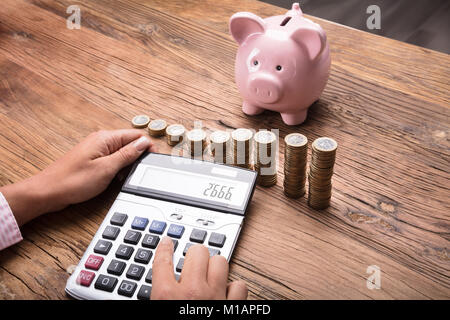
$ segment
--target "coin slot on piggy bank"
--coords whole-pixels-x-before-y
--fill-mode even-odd
[[[330,58],[329,47],[325,33],[319,25],[304,17],[298,3],[294,3],[291,9],[284,15],[275,16],[264,19],[252,13],[246,12],[238,12],[231,17],[229,26],[231,35],[239,45],[235,63],[235,81],[243,99],[242,110],[246,115],[256,115],[262,113],[265,109],[279,112],[284,122],[289,125],[297,125],[305,121],[309,107],[319,99],[328,79],[330,67]]]

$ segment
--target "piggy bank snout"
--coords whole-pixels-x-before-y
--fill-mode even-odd
[[[256,100],[263,103],[274,103],[280,100],[282,93],[281,86],[278,79],[270,75],[266,75],[262,74],[257,76],[251,77],[249,80],[248,86],[250,93],[254,98]]]

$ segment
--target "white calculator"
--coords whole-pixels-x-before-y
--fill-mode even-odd
[[[181,157],[155,153],[145,153],[134,165],[119,194],[73,273],[67,281],[66,292],[75,299],[150,299],[152,283],[152,265],[156,249],[162,237],[167,235],[172,238],[174,245],[174,273],[177,280],[183,267],[185,254],[190,246],[199,243],[207,247],[211,256],[222,255],[229,261],[242,226],[243,221],[255,188],[256,172],[248,169]]]

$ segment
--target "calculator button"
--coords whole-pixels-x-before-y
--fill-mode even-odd
[[[135,217],[133,221],[131,226],[133,229],[144,230],[146,227],[149,221],[147,218],[139,217]]]
[[[107,255],[112,246],[112,243],[108,241],[103,240],[99,240],[94,248],[94,252],[100,254]]]
[[[145,270],[146,269],[142,266],[137,265],[135,264],[131,264],[127,271],[126,276],[128,278],[130,278],[136,280],[140,280]]]
[[[115,254],[117,258],[125,259],[126,260],[130,259],[130,258],[134,251],[134,248],[130,246],[124,245],[120,245]]]
[[[175,277],[176,281],[179,281],[180,277],[180,274],[179,273],[175,273]]]
[[[184,258],[180,258],[177,264],[176,269],[177,272],[181,272],[184,264]]]
[[[172,239],[173,243],[174,250],[173,251],[175,252],[177,248],[178,244],[178,240],[174,239]]]
[[[85,263],[85,267],[89,269],[96,270],[98,270],[102,264],[104,260],[103,257],[98,256],[91,254],[88,258]]]
[[[195,229],[193,229],[190,236],[190,241],[199,243],[203,243],[206,237],[207,233],[205,230]]]
[[[137,231],[129,230],[126,234],[124,238],[124,241],[125,243],[136,244],[138,243],[141,237],[141,233]]]
[[[162,234],[164,231],[166,227],[166,222],[159,221],[155,220],[153,220],[150,226],[149,230],[151,233]]]
[[[113,259],[110,263],[107,269],[107,272],[118,276],[122,275],[123,272],[126,266],[126,263],[122,261],[120,261]]]
[[[137,287],[137,284],[134,282],[123,280],[120,285],[118,290],[118,294],[121,295],[129,297],[132,297]]]
[[[159,237],[154,235],[146,234],[143,239],[142,244],[143,247],[147,247],[153,249],[155,249],[157,246],[160,240],[160,238]]]
[[[210,257],[211,257],[215,255],[220,255],[220,250],[212,248],[208,248],[209,253]]]
[[[187,243],[183,251],[183,256],[184,256],[186,255],[189,248],[195,244],[191,243]]]
[[[122,213],[116,212],[113,216],[110,221],[111,224],[119,226],[123,226],[125,223],[128,217],[127,215]]]
[[[104,231],[102,235],[103,238],[111,240],[115,240],[119,234],[120,230],[118,227],[111,226],[107,226]]]
[[[215,233],[213,232],[210,236],[208,243],[209,245],[219,247],[223,247],[226,237],[224,234]]]
[[[153,253],[151,252],[153,251],[142,249],[138,249],[138,250],[134,258],[134,261],[141,263],[147,264],[149,263]]]
[[[167,230],[167,235],[171,237],[178,238],[178,239],[181,238],[181,237],[184,232],[184,226],[173,224],[172,223],[169,227],[168,232]]]
[[[151,291],[152,289],[151,287],[146,285],[142,285],[137,295],[137,298],[140,300],[149,300],[151,295]]]
[[[79,274],[76,280],[76,283],[83,286],[89,287],[95,277],[95,273],[90,271],[82,270]]]
[[[145,281],[145,282],[152,283],[152,269],[150,268],[146,276]]]
[[[113,291],[118,281],[117,278],[109,276],[103,275],[99,275],[99,276],[96,282],[95,283],[95,288],[101,290],[111,292]]]

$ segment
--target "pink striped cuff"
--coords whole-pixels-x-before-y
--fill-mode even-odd
[[[0,191],[0,251],[22,240],[23,239],[15,218],[10,208],[8,203]]]

